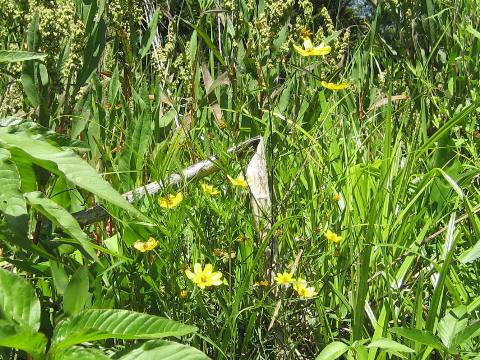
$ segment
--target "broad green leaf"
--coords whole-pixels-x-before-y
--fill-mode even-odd
[[[75,315],[80,312],[84,308],[88,295],[89,284],[88,271],[86,267],[82,266],[74,273],[64,292],[64,312],[69,315]]]
[[[24,329],[34,332],[38,331],[40,324],[40,303],[36,296],[34,289],[28,281],[23,278],[8,271],[0,269],[0,314],[3,314],[6,319],[13,321]]]
[[[380,338],[378,339],[373,341],[366,347],[371,348],[379,348],[386,351],[399,352],[414,352],[414,350],[409,347],[399,343],[391,339],[385,338]]]
[[[46,54],[41,54],[32,52],[24,51],[18,51],[0,50],[0,63],[5,62],[18,62],[30,60],[39,60],[45,58]]]
[[[58,294],[63,295],[65,290],[69,283],[69,280],[67,275],[62,265],[58,261],[50,260],[49,265],[50,263],[50,268],[55,289]]]
[[[52,341],[52,344],[57,347],[66,347],[77,344],[90,341],[112,338],[125,339],[150,339],[161,338],[169,336],[181,336],[197,331],[196,327],[180,323],[166,318],[124,310],[113,310],[91,309],[83,312],[71,319],[64,320],[56,327]]]
[[[439,338],[435,336],[429,331],[403,327],[398,327],[390,329],[391,332],[413,341],[420,344],[428,346],[440,351],[444,351],[446,350]]]
[[[453,340],[454,347],[455,346],[460,346],[464,344],[464,343],[472,338],[480,336],[480,321],[477,321],[477,322],[471,325],[467,326],[456,334]]]
[[[334,341],[326,346],[316,358],[316,360],[333,360],[338,358],[347,351],[349,347],[345,343],[337,341]]]
[[[112,359],[106,355],[101,351],[97,349],[93,348],[84,348],[79,346],[75,346],[64,350],[65,351],[59,351],[55,353],[49,358],[53,360],[107,360]]]
[[[12,157],[15,161],[15,156],[20,157],[27,157],[34,163],[58,175],[63,175],[72,183],[123,209],[128,211],[138,217],[145,219],[146,217],[137,210],[105,181],[91,166],[72,151],[68,149],[63,149],[46,141],[36,133],[15,125],[3,126],[0,121],[0,146],[7,148],[12,152]]]
[[[139,347],[133,350],[127,354],[117,359],[120,360],[152,360],[156,359],[169,360],[208,360],[210,358],[200,351],[195,348],[166,340],[154,340],[152,341],[147,341]]]
[[[18,239],[20,245],[27,246],[28,240],[28,216],[25,198],[24,197],[20,190],[21,186],[20,176],[15,165],[10,158],[11,156],[8,150],[0,148],[0,210],[4,215],[11,229]]]
[[[466,306],[462,306],[464,305],[458,307],[447,312],[447,314],[439,321],[438,326],[438,335],[447,349],[453,350],[455,337],[460,331],[464,330],[468,323],[468,319],[464,317],[466,310]]]
[[[67,233],[75,239],[78,243],[92,259],[96,260],[97,257],[90,243],[90,239],[88,237],[81,229],[78,223],[72,215],[65,209],[50,199],[44,197],[42,193],[38,192],[33,192],[25,194],[28,202],[32,207],[43,215],[56,225],[62,228]]]
[[[154,39],[157,34],[157,26],[160,12],[158,8],[153,15],[150,21],[147,29],[141,40],[140,58],[143,58],[148,52],[152,44]]]
[[[10,324],[6,321],[0,320],[0,347],[8,347],[23,350],[36,356],[39,357],[44,353],[47,343],[47,339],[45,335],[41,333],[23,329],[21,326]]]

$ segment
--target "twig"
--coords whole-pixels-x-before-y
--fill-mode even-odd
[[[171,185],[175,186],[185,180],[200,179],[219,170],[218,166],[216,165],[217,157],[214,156],[210,158],[199,162],[186,168],[179,173],[172,174],[167,180],[163,182],[159,181],[153,182],[123,194],[124,198],[131,203],[147,194],[153,195],[159,192],[167,186]],[[88,209],[72,214],[81,226],[85,226],[102,220],[108,217],[108,213],[106,209],[98,204]],[[262,137],[257,136],[228,149],[226,153],[233,153],[240,157],[244,155],[247,150],[251,149],[255,149]]]

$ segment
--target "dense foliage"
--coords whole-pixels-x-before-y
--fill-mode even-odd
[[[0,0],[0,197],[0,359],[75,359],[300,359],[475,358],[480,352],[480,286],[478,260],[480,256],[480,100],[479,93],[480,5],[476,0],[367,1],[267,0]],[[182,169],[215,155],[207,170]]]

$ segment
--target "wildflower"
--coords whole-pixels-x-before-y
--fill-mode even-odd
[[[159,200],[159,205],[164,208],[168,208],[170,209],[175,207],[179,205],[180,201],[181,203],[183,199],[183,194],[184,193],[180,192],[175,195],[170,194],[166,197],[160,197]]]
[[[223,273],[219,272],[213,272],[213,268],[212,264],[206,264],[204,270],[200,263],[194,263],[194,273],[190,269],[186,269],[185,272],[186,276],[196,284],[199,288],[203,289],[210,286],[218,286],[222,284],[221,278]]]
[[[118,110],[122,108],[122,104],[118,103],[115,104],[115,109]]]
[[[337,192],[334,196],[334,200],[338,202],[339,201],[341,200],[341,194]]]
[[[112,108],[112,104],[108,103],[107,102],[104,106],[105,109],[107,110],[111,110]]]
[[[299,34],[302,39],[308,39],[313,35],[312,31],[305,27],[303,27],[299,30]]]
[[[294,283],[293,287],[294,289],[301,298],[310,298],[318,294],[315,290],[315,288],[313,287],[307,287],[307,283],[304,279],[300,278],[299,277],[295,283]]]
[[[339,243],[343,238],[330,230],[327,230],[324,234],[324,235],[327,239],[328,240],[334,243]]]
[[[188,291],[186,290],[181,290],[179,295],[180,297],[180,298],[184,299],[188,297]]]
[[[150,101],[154,101],[155,99],[155,95],[154,94],[150,94],[149,93],[148,98]]]
[[[203,183],[201,183],[201,187],[204,192],[209,195],[214,196],[220,194],[220,191],[214,187],[214,186]]]
[[[253,286],[256,287],[266,287],[270,286],[270,282],[266,280],[262,280],[258,282],[255,282]]]
[[[230,181],[232,185],[245,188],[248,188],[248,184],[246,180],[242,177],[244,176],[240,176],[235,179],[233,178],[229,175],[227,175],[228,180]]]
[[[240,243],[242,242],[246,242],[248,239],[248,237],[244,234],[240,234],[236,239],[236,241]]]
[[[283,273],[277,273],[274,279],[275,279],[276,283],[280,285],[287,285],[295,281],[295,280],[292,273],[285,272]]]
[[[321,81],[321,85],[326,88],[332,90],[341,90],[345,89],[350,85],[346,83],[341,83],[337,84],[324,81]]]
[[[140,241],[136,241],[133,245],[134,248],[143,253],[143,252],[150,251],[157,247],[158,246],[158,242],[155,238],[151,237],[145,242]]]
[[[234,251],[229,252],[218,248],[215,248],[213,252],[214,256],[218,257],[222,257],[226,259],[235,259],[236,255],[236,252]]]
[[[325,46],[322,42],[319,46],[314,46],[310,38],[308,37],[304,37],[303,39],[303,43],[304,49],[296,45],[293,45],[296,51],[302,56],[317,56],[321,55],[323,56],[329,54],[331,50],[331,46]]]

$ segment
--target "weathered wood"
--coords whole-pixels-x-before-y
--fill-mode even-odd
[[[200,179],[219,170],[216,164],[217,157],[213,156],[211,158],[201,161],[186,168],[179,173],[172,174],[166,181],[159,181],[153,182],[123,194],[124,198],[131,203],[138,199],[142,198],[146,194],[153,195],[159,192],[167,186],[175,186],[186,180]],[[88,209],[73,214],[80,225],[85,226],[103,220],[108,217],[108,213],[106,209],[99,204]],[[257,136],[228,149],[226,153],[233,153],[240,157],[244,155],[246,151],[250,149],[255,150],[262,137]]]

